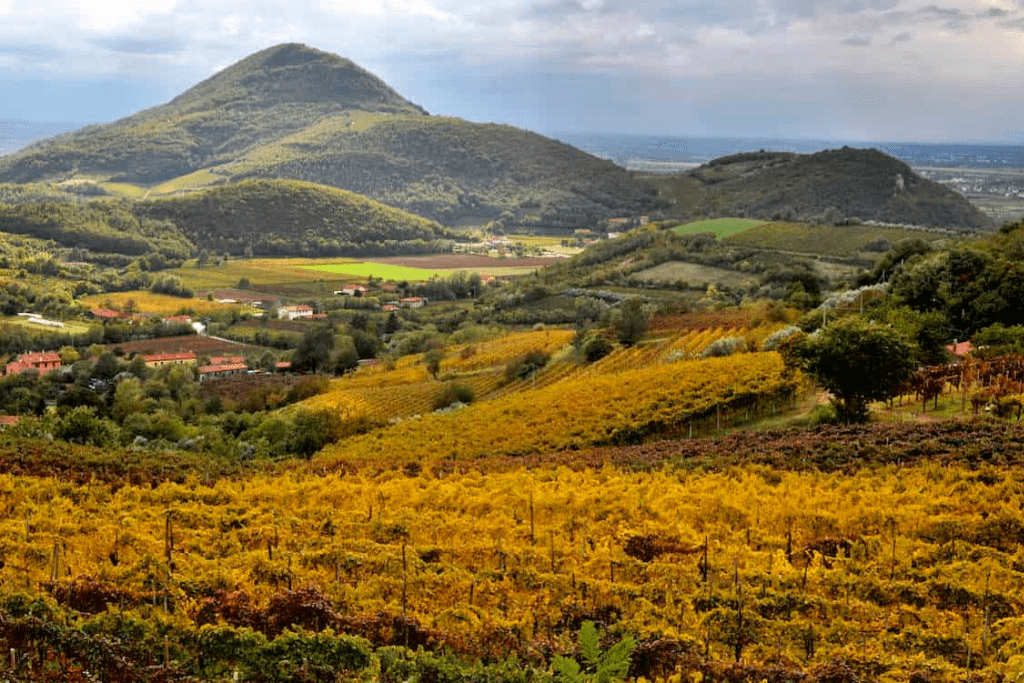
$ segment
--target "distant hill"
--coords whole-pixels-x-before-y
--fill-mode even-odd
[[[446,251],[455,236],[434,222],[345,190],[291,180],[251,180],[168,197],[139,201],[133,210],[141,218],[174,223],[198,248],[241,255],[250,246],[255,255],[297,255],[306,256],[406,254]]]
[[[186,190],[249,178],[293,178],[352,190],[451,225],[499,220],[506,226],[564,229],[588,227],[605,218],[649,212],[658,205],[653,191],[616,165],[537,134],[502,125],[489,125],[431,116],[396,93],[382,81],[346,59],[297,44],[284,44],[255,53],[190,89],[172,101],[109,124],[92,126],[35,144],[0,160],[0,182],[62,181],[85,178],[137,185],[160,191]]]
[[[919,176],[904,162],[874,149],[843,148],[809,154],[766,152],[741,153],[720,158],[684,173],[667,176],[653,176],[648,179],[658,187],[660,196],[673,203],[668,213],[674,217],[688,219],[703,216],[744,216],[755,218],[839,223],[852,218],[890,223],[989,231],[994,227],[990,219],[955,191]]]
[[[0,232],[52,240],[61,246],[79,248],[93,254],[112,253],[134,256],[153,254],[170,261],[179,261],[203,250],[240,256],[250,248],[255,255],[300,255],[304,256],[410,254],[448,250],[455,236],[434,222],[341,189],[297,181],[275,180],[252,180],[161,198],[137,200],[107,198],[87,200],[38,191],[15,192],[8,186],[0,186]]]

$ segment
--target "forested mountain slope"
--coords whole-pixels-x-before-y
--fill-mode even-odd
[[[991,219],[955,191],[919,176],[904,162],[874,149],[844,148],[809,154],[770,152],[750,152],[722,157],[683,174],[650,178],[662,196],[673,203],[672,213],[681,218],[715,215],[837,223],[853,218],[891,223],[953,228],[989,230],[993,228]]]
[[[178,184],[181,190],[254,177],[299,179],[348,189],[449,224],[503,219],[506,224],[558,229],[586,228],[607,217],[645,213],[658,206],[653,191],[620,167],[559,142],[506,125],[479,124],[456,119],[432,117],[349,60],[297,44],[283,44],[249,56],[166,103],[109,124],[93,126],[41,142],[0,160],[0,182],[62,181],[72,178],[94,178],[151,187],[190,175]]]

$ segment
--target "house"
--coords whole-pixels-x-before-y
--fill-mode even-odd
[[[245,357],[240,355],[210,355],[210,366],[227,366],[236,364],[246,361]]]
[[[354,284],[350,283],[345,285],[341,290],[337,290],[333,293],[336,295],[341,295],[359,297],[363,296],[366,292],[370,291],[366,287],[360,284]]]
[[[163,318],[163,322],[169,324],[191,324],[193,319],[188,315],[177,315]]]
[[[382,308],[383,311],[388,312],[393,312],[399,310],[399,306],[392,304],[385,304]]]
[[[174,353],[152,354],[143,356],[145,363],[148,367],[161,367],[165,365],[189,363],[195,363],[197,359],[196,354],[192,352],[181,352],[179,353]]]
[[[54,352],[45,352],[41,353],[30,353],[20,355],[16,360],[9,363],[5,366],[5,375],[13,375],[33,370],[37,370],[41,374],[57,368],[61,367],[62,363],[60,356]]]
[[[965,341],[952,344],[946,346],[946,350],[956,358],[962,358],[973,353],[974,348],[969,341]]]
[[[248,371],[248,366],[245,362],[237,363],[212,364],[199,367],[198,371],[200,382],[204,381],[208,379],[234,376],[244,374]]]
[[[289,372],[291,369],[291,362],[287,361],[282,361],[275,363],[275,370],[279,372]]]
[[[311,306],[305,305],[297,305],[293,306],[281,306],[278,310],[278,318],[283,319],[294,320],[298,318],[312,318],[313,314],[313,310]]]
[[[102,307],[100,308],[90,309],[89,313],[94,318],[106,322],[122,319],[131,317],[130,315],[111,309]]]
[[[419,297],[406,297],[399,300],[400,305],[404,308],[420,308],[426,305],[426,299]]]

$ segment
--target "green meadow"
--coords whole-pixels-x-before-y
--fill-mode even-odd
[[[719,239],[742,232],[754,226],[764,223],[766,221],[760,220],[737,218],[718,218],[697,221],[677,226],[671,230],[679,235],[702,233],[713,233]]]
[[[396,281],[418,281],[427,280],[433,277],[447,277],[458,271],[467,269],[436,269],[418,268],[396,265],[367,262],[355,262],[353,263],[337,263],[318,265],[301,266],[305,269],[344,275],[360,278],[372,277]]]

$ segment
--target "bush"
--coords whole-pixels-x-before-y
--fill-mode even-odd
[[[447,383],[434,400],[433,409],[438,410],[444,409],[456,404],[468,404],[472,403],[475,397],[472,388],[460,383],[453,383]]]
[[[795,326],[787,326],[769,335],[762,344],[762,350],[767,351],[775,350],[782,341],[793,335],[801,332],[800,328]]]
[[[542,350],[531,350],[515,358],[506,365],[505,374],[505,378],[507,382],[525,379],[533,373],[542,368],[547,364],[550,359],[549,354]]]
[[[611,353],[613,349],[612,344],[606,339],[602,337],[593,337],[584,344],[583,349],[584,356],[587,362],[592,363],[597,361]]]
[[[702,358],[724,357],[745,350],[747,346],[746,340],[741,337],[726,337],[715,340],[705,348],[701,354]]]

